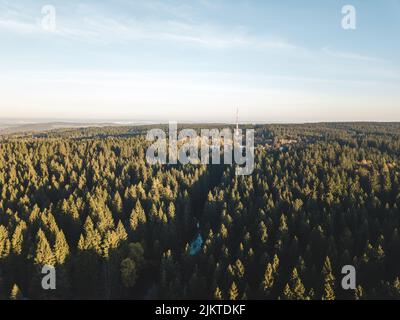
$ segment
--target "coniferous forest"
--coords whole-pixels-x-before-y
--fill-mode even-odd
[[[12,134],[0,136],[0,299],[243,299],[322,300],[345,299],[400,299],[400,160],[400,123],[322,123],[298,125],[255,125],[255,169],[251,176],[236,176],[232,165],[149,165],[145,159],[147,126],[63,129],[39,133]],[[57,275],[56,290],[43,290],[41,286],[43,265],[54,265]],[[343,290],[341,267],[351,264],[356,270],[356,289]],[[193,252],[194,239],[201,240],[199,251]]]

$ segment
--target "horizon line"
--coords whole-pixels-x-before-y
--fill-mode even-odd
[[[0,124],[13,126],[39,124],[49,124],[62,123],[71,124],[100,125],[98,124],[107,125],[123,126],[136,125],[154,125],[158,124],[163,125],[171,123],[186,124],[222,124],[235,125],[237,121],[217,121],[203,120],[199,121],[185,120],[158,120],[138,119],[134,120],[110,119],[80,118],[75,119],[71,118],[0,118]],[[351,120],[346,119],[342,120],[320,120],[298,121],[288,121],[282,120],[270,121],[266,120],[262,121],[259,120],[255,121],[250,120],[248,121],[238,121],[238,124],[243,125],[256,125],[279,124],[312,124],[335,123],[400,123],[400,120]]]

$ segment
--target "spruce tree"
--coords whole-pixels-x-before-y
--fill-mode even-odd
[[[239,295],[237,286],[235,282],[232,282],[229,292],[229,299],[232,300],[237,300],[237,299]]]
[[[13,300],[19,300],[23,299],[23,296],[17,284],[13,284],[12,289],[10,295],[10,299]]]
[[[324,279],[324,287],[323,291],[322,300],[335,300],[334,284],[335,278],[332,273],[332,269],[331,264],[329,257],[326,257],[325,260],[322,272]]]
[[[44,233],[41,229],[39,229],[37,234],[36,245],[36,250],[35,254],[34,259],[35,264],[42,266],[47,265],[54,266],[56,261],[55,257],[53,253],[50,245]]]
[[[69,254],[69,246],[67,242],[64,234],[61,230],[56,233],[56,239],[54,247],[54,253],[56,260],[58,264],[62,265],[64,264],[66,259]]]

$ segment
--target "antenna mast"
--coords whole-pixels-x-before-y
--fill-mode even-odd
[[[239,128],[239,108],[237,108],[236,113],[236,130],[240,129]]]

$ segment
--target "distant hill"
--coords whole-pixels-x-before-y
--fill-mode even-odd
[[[35,123],[13,124],[0,124],[0,135],[14,134],[33,133],[38,133],[56,129],[80,128],[95,127],[121,126],[121,124],[115,123],[89,123],[67,122],[49,122],[45,123]]]

